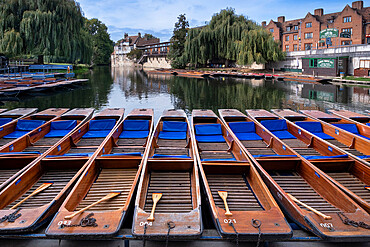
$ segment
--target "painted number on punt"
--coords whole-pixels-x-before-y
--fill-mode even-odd
[[[230,223],[236,223],[236,220],[234,219],[224,219],[224,223],[227,223],[225,224]]]
[[[321,227],[330,229],[333,228],[333,224],[331,223],[320,223],[320,225]]]
[[[151,226],[152,226],[152,222],[140,222],[139,225],[142,226],[146,225]]]
[[[58,226],[63,225],[61,224],[66,225],[71,225],[71,221],[59,221],[58,224]]]

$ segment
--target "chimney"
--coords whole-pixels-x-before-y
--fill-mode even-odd
[[[323,16],[324,12],[325,11],[321,8],[319,9],[315,9],[314,11],[314,15],[319,16]]]
[[[359,10],[363,9],[363,1],[354,1],[356,2],[352,2],[352,8],[354,9],[358,9]]]
[[[125,40],[128,36],[128,33],[125,33],[124,36]]]
[[[138,37],[141,38],[141,34],[142,33],[138,32]]]
[[[282,16],[278,17],[278,22],[283,23],[285,22],[285,16]]]
[[[262,21],[261,25],[262,23],[262,27],[266,27],[266,21]]]

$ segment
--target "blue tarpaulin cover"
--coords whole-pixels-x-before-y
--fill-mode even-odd
[[[162,130],[159,134],[159,138],[162,139],[166,139],[177,140],[186,139],[187,128],[187,124],[186,122],[170,121],[164,121]]]
[[[340,158],[348,158],[348,155],[346,154],[342,155],[330,156],[310,156],[304,155],[302,156],[308,160],[317,159],[325,159]]]
[[[42,120],[25,120],[19,119],[21,120],[18,120],[15,130],[15,131],[3,137],[4,138],[18,138],[24,135],[42,125],[46,122]]]
[[[312,133],[318,137],[325,140],[329,140],[336,139],[331,136],[324,133],[323,132],[322,127],[320,122],[303,121],[301,122],[295,122],[295,124]]]
[[[278,119],[280,120],[267,120],[261,121],[261,124],[264,126],[274,134],[277,138],[282,139],[296,139],[296,137],[290,133],[287,129],[287,127],[286,120],[282,119]]]
[[[124,121],[123,126],[123,130],[119,137],[120,138],[146,138],[149,134],[149,120],[132,120],[128,119]]]
[[[105,119],[103,120],[91,120],[89,126],[89,131],[81,138],[103,138],[107,136],[113,128],[115,126],[116,120],[112,119]]]
[[[233,122],[229,123],[229,126],[237,137],[238,137],[238,139],[242,141],[257,140],[262,140],[262,138],[258,135],[255,132],[255,124],[252,122]]]
[[[199,142],[225,142],[225,140],[223,136],[222,135],[222,129],[220,124],[205,124],[201,125],[196,125],[195,128],[196,138],[198,141]]]
[[[10,118],[0,118],[0,126],[4,125],[12,121],[14,119]]]
[[[77,126],[77,120],[63,120],[59,121],[55,121],[51,123],[50,130],[45,136],[46,138],[57,137],[62,137],[66,135],[73,129]]]

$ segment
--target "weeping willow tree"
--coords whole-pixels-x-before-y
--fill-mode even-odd
[[[10,56],[35,55],[44,55],[53,58],[57,57],[69,62],[80,62],[89,63],[92,55],[92,44],[91,37],[87,31],[83,28],[84,21],[79,4],[72,0],[39,0],[35,1],[23,0],[3,0],[0,4],[0,52],[4,53]]]
[[[264,63],[270,61],[277,61],[283,59],[284,55],[279,46],[273,39],[272,35],[254,22],[241,15],[236,15],[234,9],[228,8],[214,15],[208,25],[203,27],[190,29],[185,42],[185,50],[181,58],[183,64],[189,63],[195,65],[201,64],[203,65],[213,60],[223,60],[227,63],[232,61],[242,65],[248,65],[254,62],[259,63]]]

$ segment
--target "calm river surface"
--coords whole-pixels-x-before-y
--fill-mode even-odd
[[[240,110],[261,108],[269,110],[274,108],[313,109],[325,110],[330,109],[347,109],[362,112],[370,107],[370,88],[327,85],[316,85],[308,83],[285,82],[266,80],[255,80],[235,78],[202,79],[184,78],[173,76],[154,75],[132,68],[119,68],[99,67],[86,74],[78,77],[91,79],[85,84],[72,89],[68,88],[44,95],[21,98],[14,101],[3,101],[0,108],[36,107],[40,110],[51,107],[66,107],[70,108],[83,107],[93,107],[99,111],[109,107],[124,107],[127,113],[135,108],[154,108],[155,116],[157,120],[164,109],[178,108],[184,109],[189,115],[193,109],[211,109],[215,111],[224,108],[235,108]]]

